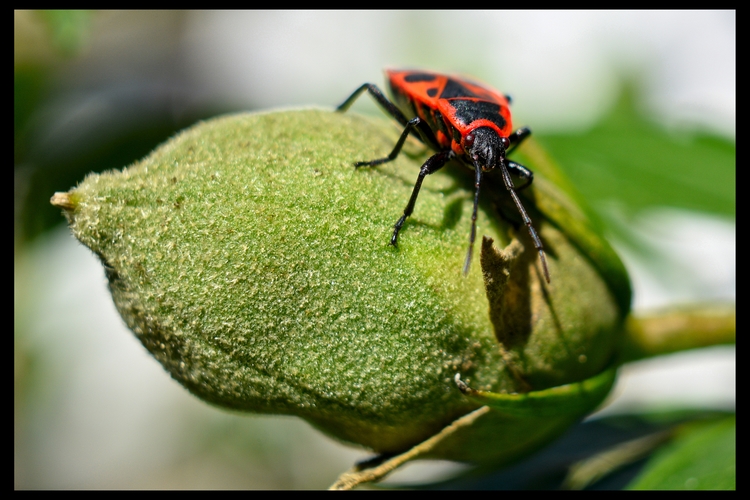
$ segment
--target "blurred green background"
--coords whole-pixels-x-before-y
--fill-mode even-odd
[[[637,310],[692,301],[735,301],[735,204],[736,17],[734,12],[301,12],[15,11],[14,16],[14,460],[15,488],[324,488],[353,461],[368,454],[333,442],[294,418],[237,415],[210,407],[194,398],[168,376],[123,325],[112,304],[100,264],[90,252],[72,239],[58,210],[48,203],[53,192],[68,190],[90,172],[122,168],[139,159],[183,127],[218,114],[290,106],[334,106],[365,80],[382,85],[382,67],[419,67],[474,76],[513,96],[514,126],[530,126],[594,210],[632,273]],[[617,397],[603,415],[665,407],[734,408],[734,349],[719,348],[628,366],[616,390]],[[392,482],[425,480],[460,470],[460,465],[442,463],[407,468]],[[379,115],[377,107],[363,99],[355,111]]]

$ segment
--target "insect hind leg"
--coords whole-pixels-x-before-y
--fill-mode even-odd
[[[336,109],[337,112],[345,112],[366,89],[369,93],[384,110],[403,126],[407,127],[410,121],[393,102],[392,103],[376,85],[369,83],[365,83],[358,88],[341,104]],[[433,149],[438,149],[438,144],[433,132],[425,122],[421,121],[410,129],[416,138]]]
[[[358,88],[341,104],[336,109],[337,112],[345,112],[361,94],[363,91],[367,90],[374,99],[395,119],[405,127],[408,121],[408,120],[405,116],[383,93],[376,85],[369,83],[365,83]]]

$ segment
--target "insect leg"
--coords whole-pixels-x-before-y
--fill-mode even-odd
[[[365,83],[355,90],[353,94],[337,107],[335,111],[345,112],[365,89],[384,109],[388,113],[402,125],[406,127],[410,121],[395,104],[390,101],[376,85],[369,83]],[[427,123],[423,122],[416,124],[415,136],[422,142],[436,150],[438,145],[433,132]]]
[[[391,153],[386,157],[369,161],[360,161],[353,164],[356,168],[364,166],[374,166],[389,162],[395,159],[401,150],[406,139],[413,128],[419,126],[420,123],[425,123],[418,116],[407,122],[405,128]]]
[[[534,176],[532,171],[520,164],[516,163],[512,161],[506,160],[507,167],[509,171],[521,178],[525,180],[526,182],[520,186],[515,187],[515,191],[520,191],[524,189],[530,185],[533,181]]]
[[[452,150],[438,152],[428,159],[422,166],[415,184],[409,201],[402,215],[395,225],[391,240],[392,245],[397,246],[397,240],[399,232],[404,222],[413,212],[415,204],[417,198],[423,181],[426,176],[435,172],[441,168],[451,159],[456,155]]]
[[[369,83],[365,83],[358,88],[341,104],[336,109],[336,111],[345,112],[364,90],[367,90],[376,101],[392,116],[400,123],[405,126],[408,120],[403,114],[382,92],[376,85]]]
[[[527,227],[534,244],[534,246],[538,251],[542,265],[545,278],[548,283],[550,282],[549,273],[545,254],[542,243],[537,233],[532,224],[532,221],[525,210],[518,196],[507,168],[506,167],[505,162],[501,162],[501,170],[504,183],[514,202],[522,218],[524,223]]]
[[[469,247],[463,269],[464,277],[468,274],[473,252],[473,248],[476,234],[476,222],[478,209],[480,189],[483,172],[481,166],[478,162],[475,162],[475,193],[472,216],[472,220]]]
[[[526,127],[517,130],[508,137],[510,142],[510,146],[506,152],[506,155],[510,154],[524,139],[531,135],[531,130]]]

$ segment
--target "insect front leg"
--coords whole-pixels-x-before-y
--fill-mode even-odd
[[[525,180],[524,184],[523,184],[514,188],[516,191],[520,191],[532,184],[534,176],[532,171],[520,164],[507,160],[506,159],[506,164],[509,171],[515,175]]]
[[[524,223],[527,227],[535,248],[538,252],[542,266],[545,279],[549,284],[550,282],[548,267],[542,242],[532,224],[532,220],[528,215],[517,194],[506,165],[508,163],[512,163],[507,161],[501,164],[501,172],[504,183],[520,214]],[[517,168],[521,165],[514,164]],[[527,171],[529,170],[522,167]],[[524,187],[529,184],[527,183]]]
[[[531,130],[526,127],[517,130],[508,137],[510,142],[510,146],[506,152],[506,155],[508,155],[525,139],[531,135]]]
[[[415,204],[417,198],[423,181],[426,176],[435,172],[441,168],[451,159],[456,155],[452,150],[438,152],[428,159],[422,166],[415,184],[409,201],[402,216],[395,225],[390,244],[397,247],[397,240],[399,232],[404,222],[413,212]]]

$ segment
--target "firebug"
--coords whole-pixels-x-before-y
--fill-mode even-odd
[[[516,192],[529,186],[533,180],[533,171],[506,158],[531,132],[527,127],[513,131],[508,97],[487,86],[459,77],[424,71],[408,70],[386,70],[390,92],[395,103],[390,101],[376,85],[369,83],[362,84],[336,110],[343,112],[366,90],[404,129],[391,153],[386,157],[369,161],[356,162],[355,167],[371,167],[392,161],[397,157],[410,133],[436,152],[422,165],[410,198],[402,215],[395,224],[390,243],[396,247],[399,233],[405,221],[412,213],[424,178],[440,169],[450,160],[456,160],[474,171],[475,189],[469,246],[463,270],[466,275],[470,266],[476,234],[476,223],[481,183],[486,172],[498,171],[529,232],[539,256],[546,281],[550,281],[546,258],[542,243]],[[524,183],[517,188],[514,184],[510,174],[523,178]]]

